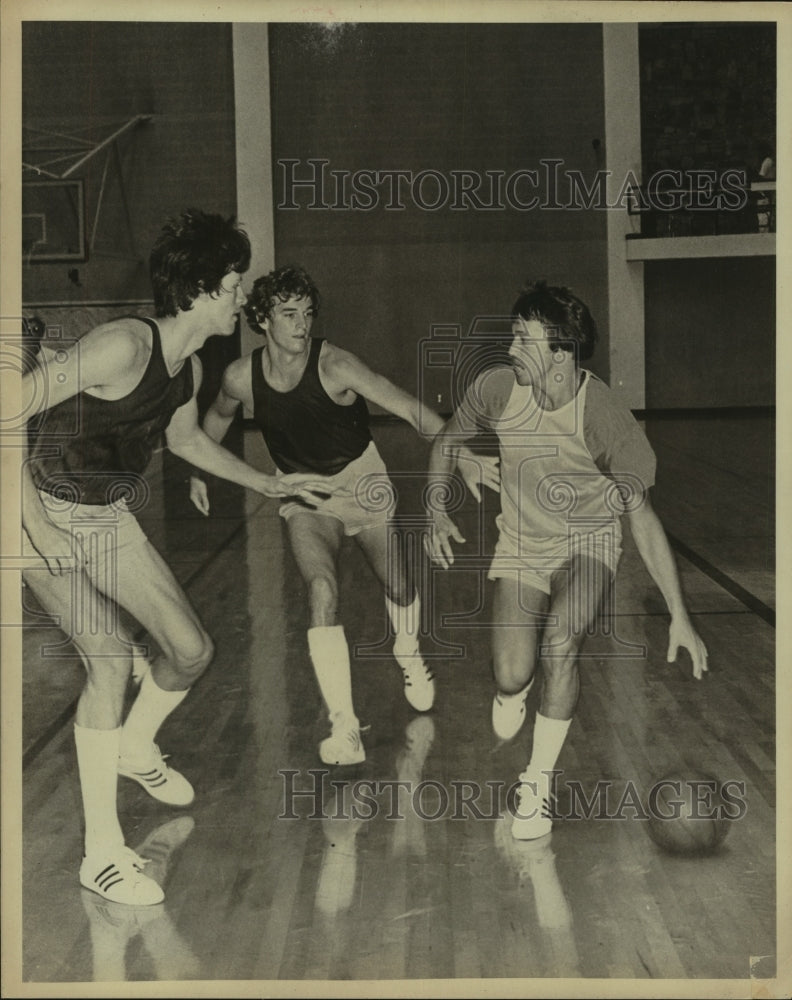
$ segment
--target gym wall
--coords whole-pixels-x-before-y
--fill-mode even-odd
[[[540,169],[541,158],[562,160],[559,171],[577,169],[590,182],[599,164],[593,142],[604,135],[602,30],[600,25],[484,24],[364,24],[340,26],[273,24],[269,26],[275,206],[289,202],[285,178],[313,178],[309,159],[325,159],[330,183],[318,203],[332,204],[337,190],[329,171],[436,171],[448,179],[453,171],[501,170],[507,177],[522,169]],[[386,209],[384,195],[372,210],[308,207],[315,196],[308,188],[294,190],[295,209],[275,208],[275,263],[299,262],[310,271],[325,297],[320,332],[360,355],[398,383],[441,409],[448,408],[447,373],[433,369],[419,386],[420,346],[435,324],[460,326],[464,335],[477,315],[508,314],[526,276],[570,285],[591,306],[603,338],[594,364],[601,375],[608,376],[606,221],[604,211],[481,209],[421,208],[404,185],[403,209]],[[427,179],[423,192],[425,202],[439,199],[439,186]],[[518,195],[527,201],[531,188],[522,186]],[[296,166],[278,166],[282,160],[297,160]]]
[[[775,402],[775,256],[650,262],[645,267],[646,404],[649,409],[706,408],[772,406]]]

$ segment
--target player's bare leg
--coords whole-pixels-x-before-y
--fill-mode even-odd
[[[493,730],[500,740],[507,741],[515,737],[521,728],[526,714],[525,703],[535,677],[538,645],[545,625],[549,599],[547,594],[523,581],[505,577],[496,580],[493,604],[493,619],[495,623],[492,632],[493,670],[497,689],[493,700],[492,711]]]
[[[373,570],[383,585],[387,610],[395,632],[394,655],[402,671],[407,701],[418,711],[427,711],[432,708],[435,696],[435,684],[433,675],[420,653],[419,642],[421,619],[421,607],[418,592],[407,566],[402,538],[393,524],[389,522],[360,532],[356,538]]]
[[[119,558],[114,584],[114,595],[118,603],[131,613],[147,631],[158,648],[123,727],[119,768],[121,774],[134,780],[160,801],[177,806],[187,806],[193,801],[194,792],[189,782],[177,771],[167,765],[155,742],[156,735],[165,720],[182,702],[192,686],[207,668],[214,654],[214,646],[173,573],[151,543],[146,541],[127,551]]]
[[[543,632],[540,653],[544,677],[540,709],[536,715],[531,756],[526,769],[520,776],[521,784],[512,832],[517,839],[534,839],[550,832],[552,828],[551,778],[568,732],[579,695],[579,652],[586,635],[595,622],[604,598],[612,584],[612,571],[602,562],[583,555],[575,555],[567,567],[556,572],[552,578],[548,622]]]
[[[75,642],[86,669],[86,683],[78,702],[74,730],[85,827],[83,859],[80,870],[80,884],[106,899],[132,905],[148,905],[160,902],[164,897],[160,887],[143,873],[144,861],[126,847],[117,812],[117,783],[123,701],[131,667],[130,646],[116,635],[90,627],[90,618],[107,623],[114,618],[107,599],[95,588],[87,573],[81,569],[59,576],[51,575],[42,568],[24,572],[26,583],[47,612],[58,619],[61,627]]]
[[[299,512],[292,515],[287,522],[291,547],[300,572],[309,590],[310,626],[308,633],[309,650],[317,681],[328,712],[332,734],[320,743],[319,750],[322,761],[328,764],[355,764],[365,760],[365,752],[360,737],[360,730],[352,699],[349,649],[342,625],[337,624],[338,595],[337,562],[343,537],[343,525],[337,518]]]

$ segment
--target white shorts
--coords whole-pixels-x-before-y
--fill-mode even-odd
[[[125,501],[121,500],[109,505],[87,505],[59,498],[44,491],[38,491],[47,515],[54,524],[68,531],[79,540],[87,560],[86,570],[90,579],[103,591],[107,592],[107,582],[115,572],[122,558],[125,572],[135,574],[136,554],[148,541],[134,514],[129,511]],[[46,568],[46,563],[30,542],[27,532],[23,531],[23,554],[36,562],[27,568],[33,571]],[[145,562],[140,569],[141,586],[145,584]]]
[[[521,539],[519,544],[513,542],[511,533],[503,531],[500,516],[497,523],[500,531],[488,577],[491,581],[504,578],[527,584],[547,594],[551,594],[551,580],[554,573],[568,565],[576,555],[586,556],[603,563],[615,574],[621,554],[621,529],[618,521],[592,532],[570,532],[567,536],[551,537],[533,537]]]
[[[280,515],[287,520],[299,513],[336,518],[342,522],[345,534],[351,536],[369,528],[376,527],[387,523],[393,515],[396,504],[396,495],[384,463],[373,441],[371,441],[364,453],[335,475],[317,478],[326,480],[329,487],[337,489],[337,493],[313,508],[299,500],[288,500],[282,503],[279,510]],[[278,472],[279,478],[285,474]]]

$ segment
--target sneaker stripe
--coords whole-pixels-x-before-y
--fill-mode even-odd
[[[153,787],[158,787],[167,782],[166,776],[160,771],[142,772],[135,771],[134,774],[143,781]]]
[[[84,888],[92,890],[101,896],[114,901],[134,905],[150,905],[162,901],[163,895],[162,891],[155,881],[142,874],[142,868],[147,862],[125,847],[118,847],[118,861],[110,861],[94,876],[91,872],[90,858],[84,857],[80,872],[80,881]]]
[[[102,885],[108,878],[112,878],[119,873],[115,865],[111,864],[97,874],[94,880],[96,883]]]
[[[106,889],[115,882],[111,881],[121,879],[120,873],[118,869],[115,865],[111,865],[98,875],[94,880],[98,884],[103,888]]]
[[[158,800],[173,805],[188,805],[194,799],[194,793],[188,781],[181,775],[163,763],[165,756],[159,753],[159,749],[154,745],[157,763],[147,769],[139,769],[133,762],[127,763],[123,757],[119,758],[119,773],[138,782],[148,793]]]

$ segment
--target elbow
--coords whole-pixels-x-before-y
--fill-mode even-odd
[[[191,456],[193,452],[193,443],[188,440],[178,438],[174,439],[165,439],[169,450],[173,455],[186,461],[190,461]]]
[[[429,407],[415,399],[412,405],[406,408],[400,415],[422,438],[430,442],[434,441],[444,426],[442,419]]]
[[[436,432],[433,428],[431,418],[419,408],[417,408],[404,415],[406,420],[413,428],[419,436],[426,440],[433,441]]]

